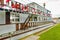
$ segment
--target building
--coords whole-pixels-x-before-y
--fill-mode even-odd
[[[35,14],[35,15],[38,14],[37,19],[37,20],[42,21],[51,21],[52,20],[51,15],[50,13],[52,12],[43,7],[34,2],[33,2],[29,4],[26,4],[30,7],[34,8],[33,11],[34,9],[36,13]],[[34,13],[33,12],[33,14],[34,14]]]
[[[58,18],[53,18],[53,22],[58,23],[60,23],[60,17]]]
[[[51,22],[52,21],[51,14],[50,13],[52,12],[39,5],[37,3],[33,2],[29,4],[25,5],[15,1],[10,1],[10,0],[6,1],[6,0],[3,0],[3,2],[2,1],[0,2],[1,3],[1,7],[3,5],[3,7],[0,8],[0,24],[1,26],[0,27],[1,29],[0,29],[1,31],[0,31],[0,35],[5,34],[5,33],[15,32],[20,30],[24,30],[34,26],[33,27],[36,26],[36,27],[39,26],[41,23]],[[7,7],[6,9],[5,7]],[[9,28],[9,29],[8,28]],[[8,29],[8,30],[7,30]]]

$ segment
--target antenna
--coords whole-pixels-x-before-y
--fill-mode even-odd
[[[44,2],[43,5],[44,9],[46,5]]]

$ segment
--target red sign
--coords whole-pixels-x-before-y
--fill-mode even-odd
[[[11,8],[15,8],[15,4],[12,2],[11,6],[13,7]]]
[[[11,0],[6,0],[6,4],[7,3]]]
[[[32,8],[32,13],[35,14],[36,14],[35,9],[36,8]]]
[[[24,11],[28,11],[28,6],[24,6]]]
[[[20,8],[20,4],[18,3],[19,4],[15,3],[15,8],[18,9]]]

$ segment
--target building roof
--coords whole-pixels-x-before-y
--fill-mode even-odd
[[[51,12],[51,11],[45,8],[38,4],[34,2],[30,2],[32,3],[26,4],[30,6],[31,4],[34,5],[34,4],[38,6],[39,6],[40,10],[42,11],[46,11]],[[39,9],[38,8],[38,10],[39,10]]]

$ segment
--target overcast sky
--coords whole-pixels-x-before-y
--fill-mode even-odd
[[[40,5],[42,6],[45,1],[46,5],[46,8],[51,11],[52,17],[60,17],[60,0],[14,0],[20,2],[24,4],[27,4],[31,2],[35,2]]]

